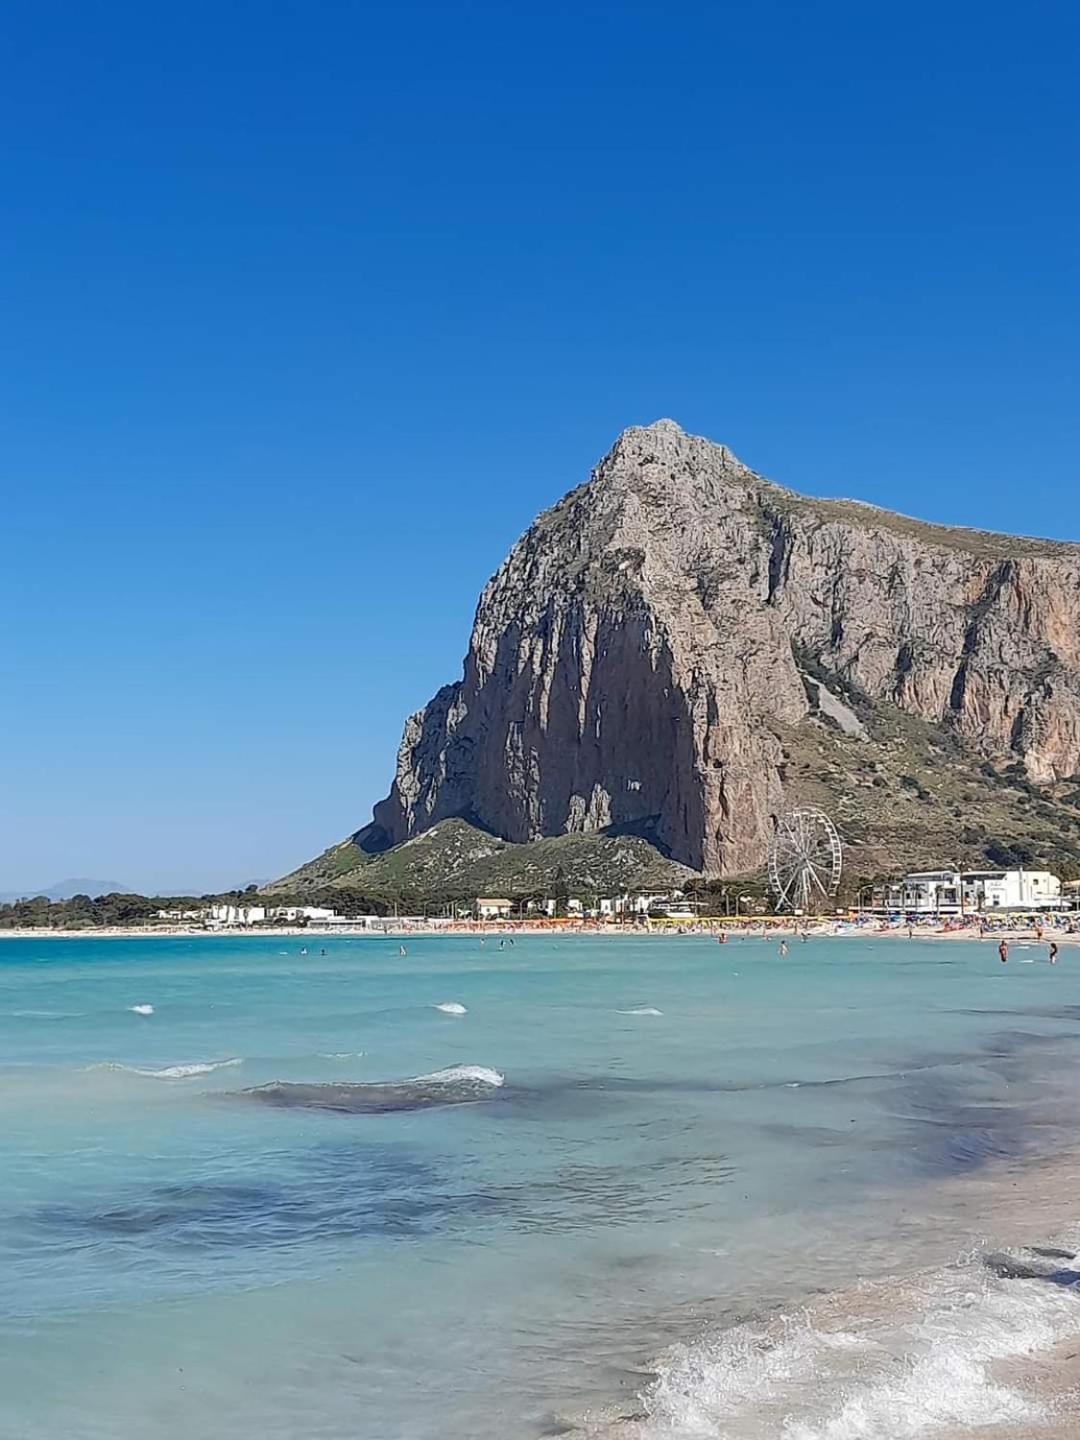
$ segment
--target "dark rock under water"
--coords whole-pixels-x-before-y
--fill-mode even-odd
[[[329,1110],[349,1114],[382,1114],[488,1101],[499,1097],[502,1078],[495,1073],[465,1067],[459,1072],[448,1071],[400,1081],[333,1083],[275,1082],[230,1093],[229,1098],[247,1100],[273,1107]]]

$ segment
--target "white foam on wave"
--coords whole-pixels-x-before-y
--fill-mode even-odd
[[[343,1060],[364,1058],[365,1052],[361,1051],[359,1052],[319,1052],[319,1058],[338,1060]]]
[[[214,1062],[195,1062],[187,1064],[180,1064],[156,1070],[145,1070],[138,1072],[151,1078],[172,1079],[182,1079],[211,1073],[220,1069],[233,1068],[243,1065],[243,1059],[234,1057]]]
[[[449,1015],[460,1016],[466,1014],[467,1010],[465,1006],[459,1002],[444,1002],[436,1004],[433,1008],[441,1012]]]
[[[184,1079],[208,1074],[220,1069],[237,1067],[243,1064],[243,1059],[234,1057],[216,1061],[194,1062],[169,1066],[157,1069],[144,1067],[130,1066],[115,1062],[108,1062],[88,1067],[89,1069],[131,1074],[145,1078],[162,1079]]]
[[[130,1013],[142,1016],[148,1016],[154,1014],[154,1007],[150,1004],[142,1003],[128,1007]]]
[[[86,1012],[70,1012],[35,1009],[17,1009],[8,1013],[14,1018],[26,1018],[56,1020],[78,1018]]]
[[[504,1075],[496,1070],[488,1067],[472,1065],[459,1065],[415,1077],[411,1080],[403,1083],[445,1084],[449,1085],[465,1083],[495,1087],[502,1087],[506,1081]]]
[[[1046,1415],[1043,1403],[994,1377],[995,1363],[1045,1349],[1080,1330],[1080,1297],[1070,1288],[1041,1281],[988,1278],[981,1269],[928,1276],[909,1289],[898,1285],[895,1302],[885,1286],[873,1290],[877,1302],[844,1314],[830,1313],[820,1325],[813,1310],[766,1326],[736,1326],[712,1338],[673,1350],[658,1366],[658,1377],[645,1396],[648,1418],[635,1433],[645,1437],[765,1433],[789,1440],[906,1440],[971,1427],[1038,1422]]]
[[[645,1006],[628,1009],[623,1009],[616,1011],[617,1014],[628,1016],[642,1016],[659,1017],[664,1014],[660,1009],[649,1006]]]

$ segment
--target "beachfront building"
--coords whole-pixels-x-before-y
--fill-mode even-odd
[[[270,918],[276,921],[287,923],[294,923],[302,920],[308,922],[318,923],[334,921],[337,917],[335,912],[332,908],[312,906],[283,906],[273,908],[270,912]]]
[[[498,898],[478,898],[475,903],[476,913],[479,919],[483,920],[498,919],[509,919],[513,909],[513,903],[510,899]]]
[[[1020,869],[1008,871],[994,870],[965,872],[961,878],[965,909],[984,911],[999,909],[1020,909],[1037,910],[1058,908],[1062,905],[1061,883],[1058,877],[1046,871]]]
[[[677,900],[661,905],[658,912],[670,920],[688,920],[697,918],[697,908],[691,903],[684,900]]]
[[[991,869],[965,872],[943,869],[911,873],[874,896],[875,907],[916,916],[937,915],[981,914],[999,911],[1033,911],[1063,908],[1061,881],[1048,871],[1019,869],[1013,870]]]
[[[658,912],[663,911],[670,916],[678,914],[692,915],[696,912],[684,902],[684,893],[681,889],[667,892],[648,894],[644,893],[636,894],[625,893],[611,897],[600,897],[597,912],[601,917],[610,918],[630,917],[643,918],[651,911]]]
[[[958,913],[960,908],[960,873],[952,870],[931,870],[908,873],[898,885],[889,887],[885,902],[887,907],[908,914]]]
[[[247,926],[265,921],[267,917],[266,906],[227,904],[213,904],[209,909],[208,918],[211,924],[225,926]]]

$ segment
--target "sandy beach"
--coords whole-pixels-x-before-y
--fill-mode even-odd
[[[479,937],[510,938],[523,935],[603,937],[617,939],[631,936],[706,936],[716,939],[722,934],[730,941],[808,936],[835,939],[885,938],[916,941],[976,941],[997,944],[1003,939],[1011,944],[1080,944],[1080,931],[1047,921],[1038,931],[1030,925],[993,927],[984,934],[970,926],[917,924],[909,937],[908,927],[821,917],[795,923],[782,917],[746,920],[723,917],[704,917],[699,921],[653,921],[646,925],[597,924],[578,920],[558,921],[400,922],[387,918],[385,925],[231,926],[212,927],[163,925],[71,929],[39,927],[0,929],[0,940],[27,938],[94,939],[212,938],[216,936],[317,939],[334,937],[407,940],[410,935],[428,937],[474,935]]]

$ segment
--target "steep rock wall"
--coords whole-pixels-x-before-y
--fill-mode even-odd
[[[393,845],[450,816],[462,816],[513,841],[603,827],[649,835],[681,861],[713,873],[735,873],[759,865],[784,795],[783,755],[776,727],[805,724],[810,708],[797,657],[807,656],[873,697],[927,720],[952,726],[995,760],[1020,758],[1035,782],[1068,776],[1080,769],[1080,547],[934,527],[858,504],[806,499],[754,475],[727,450],[664,422],[625,431],[589,481],[537,519],[481,594],[462,676],[407,722],[391,794],[376,807],[370,842]]]

